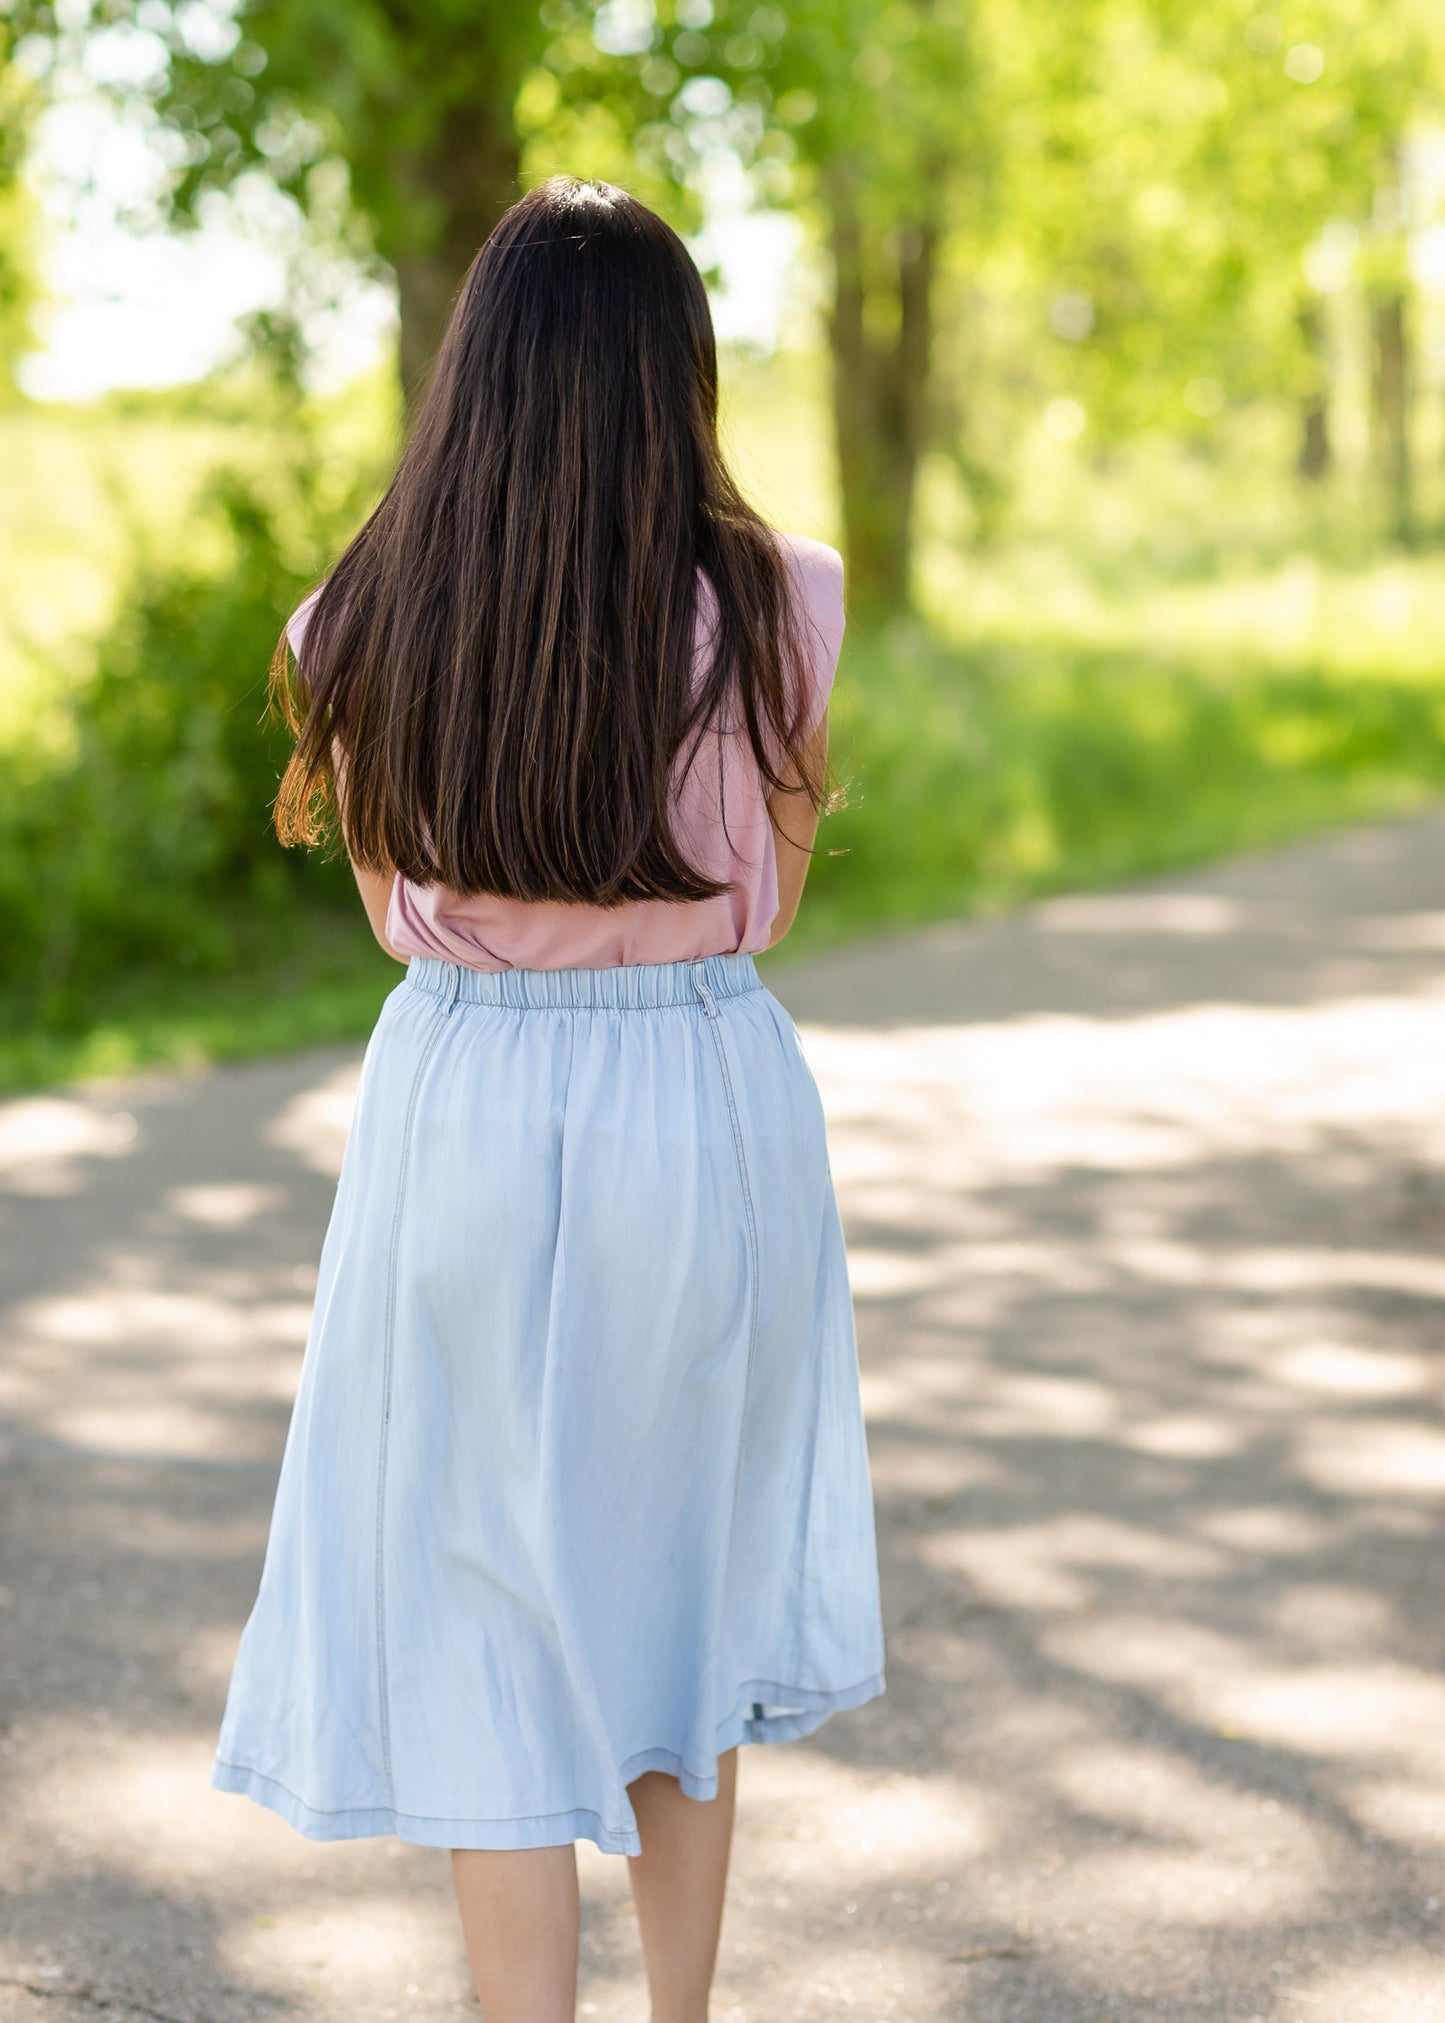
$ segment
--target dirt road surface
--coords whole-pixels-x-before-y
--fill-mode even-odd
[[[1425,818],[1109,895],[1052,902],[1006,924],[942,928],[767,974],[797,1020],[825,1098],[854,1279],[884,1577],[889,1691],[798,1744],[747,1748],[714,2023],[1443,2023],[1445,1990],[1445,820]],[[243,2019],[427,2023],[475,2017],[444,1854],[381,1839],[320,1846],[206,1781],[226,1679],[254,1586],[359,1057],[349,1050],[34,1097],[0,1106],[0,1553],[0,2016],[7,2023],[243,2023]],[[583,1844],[583,2017],[646,2023],[625,1861]]]

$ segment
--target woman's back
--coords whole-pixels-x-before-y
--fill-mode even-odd
[[[766,948],[779,901],[775,845],[763,778],[741,727],[721,721],[710,729],[689,772],[675,781],[672,830],[689,862],[710,877],[729,881],[725,892],[693,901],[646,899],[610,906],[459,894],[440,884],[420,885],[396,874],[386,922],[386,941],[399,956],[434,956],[478,969],[599,967],[686,959]],[[804,737],[821,721],[831,689],[844,629],[843,564],[836,550],[804,536],[778,533],[807,653],[808,704]],[[705,575],[700,572],[694,655],[694,680],[705,676],[715,603]],[[309,599],[287,627],[293,650],[302,658]]]

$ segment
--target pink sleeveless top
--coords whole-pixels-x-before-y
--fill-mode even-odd
[[[728,891],[703,902],[638,901],[611,908],[560,902],[529,902],[487,895],[461,896],[439,885],[419,886],[396,874],[386,921],[386,938],[396,954],[440,957],[475,969],[601,967],[671,961],[764,948],[779,904],[775,848],[762,779],[744,731],[715,725],[706,732],[690,773],[675,792],[673,831],[687,860],[708,875],[729,880]],[[843,561],[835,550],[807,537],[779,533],[808,645],[809,702],[807,730],[815,729],[827,706],[844,630]],[[705,676],[715,602],[706,576],[702,576],[694,651],[694,679]],[[287,623],[288,636],[299,659],[313,593]]]

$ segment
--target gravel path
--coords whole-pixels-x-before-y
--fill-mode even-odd
[[[769,975],[796,1018],[824,1094],[852,1259],[884,1566],[890,1690],[801,1744],[747,1751],[714,2023],[1105,2023],[1445,2023],[1445,1354],[1445,820],[1431,817],[1100,897],[1053,902],[1001,926],[947,927]],[[229,2023],[283,2016],[338,2023],[475,2018],[443,1854],[379,1840],[319,1847],[205,1782],[227,1674],[253,1588],[358,1061],[352,1049],[24,1100],[0,1107],[0,1306],[0,2016],[7,2023]],[[623,1861],[582,1844],[585,2017],[645,2023]]]

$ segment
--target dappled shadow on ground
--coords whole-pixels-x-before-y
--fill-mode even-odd
[[[1445,945],[1424,924],[1445,915],[1445,830],[1428,823],[1345,838],[1215,878],[1274,891],[1293,928],[1237,937],[1198,970],[1204,931],[1069,928],[1070,990],[1040,957],[1044,918],[775,974],[823,1087],[854,1276],[888,1622],[888,1694],[794,1746],[747,1750],[717,2014],[726,2023],[902,2018],[921,2023],[1206,2023],[1432,2023],[1445,2016],[1445,1613],[1439,1545],[1445,1474],[1440,1314],[1445,1286]],[[226,1678],[254,1585],[355,1071],[354,1054],[313,1057],[0,1109],[0,1192],[7,1263],[4,1734],[0,2016],[67,2018],[75,1988],[197,2023],[288,2013],[352,2019],[473,2016],[444,1856],[382,1840],[319,1848],[205,1782]],[[645,2014],[622,1862],[583,1845],[586,2014],[617,2023]],[[1197,879],[1150,891],[1156,911],[1205,893]]]

